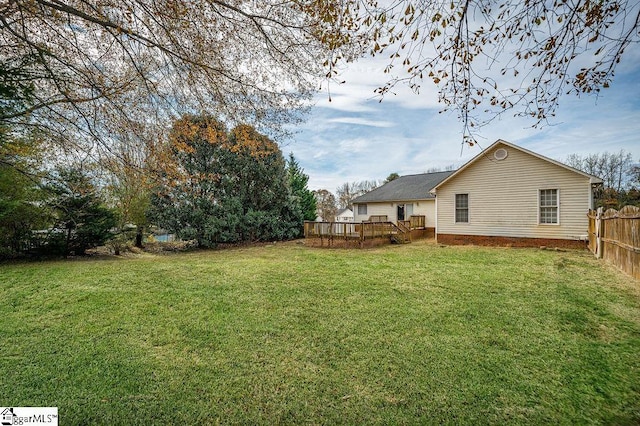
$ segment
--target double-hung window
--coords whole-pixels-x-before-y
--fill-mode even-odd
[[[468,194],[455,194],[455,223],[469,223],[469,198]]]
[[[556,189],[544,189],[539,191],[539,224],[559,224],[559,191]]]
[[[358,206],[357,211],[358,215],[366,215],[367,213],[367,204],[358,204]]]

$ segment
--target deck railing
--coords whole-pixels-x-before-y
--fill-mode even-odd
[[[417,215],[412,215],[406,220],[398,221],[397,223],[403,225],[411,230],[414,229],[421,229],[425,228],[426,218],[425,216]]]
[[[410,223],[410,229],[421,229],[426,227],[426,216],[422,215],[411,215],[409,219]]]
[[[350,222],[318,222],[306,221],[304,224],[304,233],[307,238],[313,237],[326,238],[334,237],[345,238],[366,239],[384,237],[391,235],[397,227],[392,222],[364,222],[360,223]]]
[[[369,217],[374,220],[363,222],[320,222],[306,221],[304,224],[304,234],[305,238],[316,238],[320,240],[320,244],[324,246],[324,240],[327,240],[329,245],[332,245],[334,241],[349,241],[358,243],[362,246],[365,241],[377,239],[389,239],[394,242],[406,243],[412,240],[412,230],[417,229],[424,229],[426,220],[426,216],[413,215],[407,220],[397,222],[397,224],[382,219],[387,219],[383,214]]]
[[[394,233],[395,227],[393,223],[389,222],[362,222],[361,225],[361,240],[364,241],[368,239],[379,238],[383,238],[390,237]]]
[[[304,224],[304,232],[305,238],[318,238],[322,240],[358,240],[362,242],[369,240],[381,238],[389,238],[399,242],[406,242],[411,241],[411,230],[409,227],[410,222],[406,220],[407,224],[401,223],[395,224],[391,222],[364,222],[360,223],[350,222],[318,222],[306,221]]]
[[[304,234],[306,238],[313,237],[333,237],[356,238],[360,238],[360,223],[348,222],[321,222],[305,221],[304,226]]]

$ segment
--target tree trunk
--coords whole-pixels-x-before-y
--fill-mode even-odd
[[[143,240],[143,231],[144,227],[139,225],[137,227],[137,231],[135,239],[135,247],[139,248],[143,248],[142,242]]]
[[[69,245],[71,237],[71,233],[72,229],[69,227],[67,227],[67,233],[64,250],[64,258],[67,258],[69,254]]]

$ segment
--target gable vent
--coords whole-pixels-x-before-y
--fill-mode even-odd
[[[499,161],[507,158],[508,154],[507,150],[503,148],[498,148],[494,153],[494,158]]]

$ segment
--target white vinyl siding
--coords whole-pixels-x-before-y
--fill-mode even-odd
[[[452,234],[490,236],[563,239],[576,239],[588,235],[588,222],[587,213],[590,206],[591,195],[591,185],[588,177],[509,146],[498,144],[492,151],[478,158],[467,167],[437,189],[438,208],[437,213],[437,234]],[[556,189],[558,195],[557,218],[558,225],[553,226],[540,223],[540,189]],[[455,194],[472,194],[471,200],[472,204],[471,221],[463,227],[455,222]],[[497,162],[493,157],[493,150],[504,147],[508,152],[507,158]]]
[[[337,215],[335,219],[336,222],[353,222],[354,218],[353,212],[350,210],[346,210]]]
[[[435,201],[433,198],[428,200],[423,200],[406,202],[402,201],[400,202],[367,202],[368,210],[365,214],[360,214],[359,208],[355,218],[355,222],[362,222],[368,220],[369,217],[375,215],[386,215],[390,221],[396,220],[397,212],[397,204],[405,204],[405,215],[407,219],[411,215],[422,215],[426,217],[426,227],[435,228],[436,220]]]
[[[559,216],[559,191],[556,189],[544,189],[539,191],[539,224],[550,224],[557,225]]]

